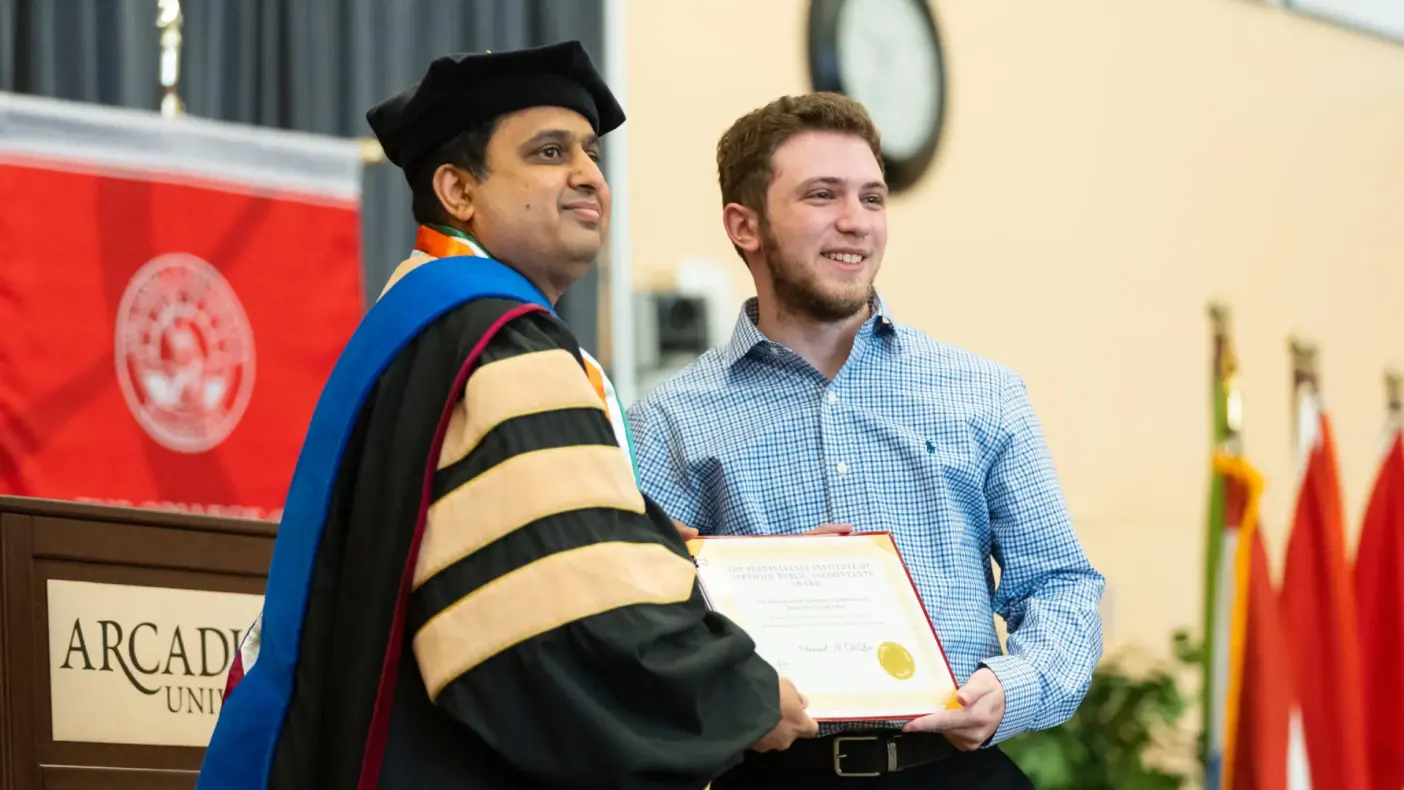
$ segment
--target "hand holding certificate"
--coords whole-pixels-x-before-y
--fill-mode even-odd
[[[848,535],[694,538],[687,544],[697,563],[699,581],[711,607],[739,624],[756,641],[758,653],[803,691],[810,703],[808,711],[816,721],[904,720],[959,706],[954,697],[958,685],[890,534],[863,533]]]

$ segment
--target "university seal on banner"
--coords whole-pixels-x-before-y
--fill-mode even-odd
[[[255,358],[252,328],[235,291],[217,269],[193,255],[170,252],[150,260],[135,273],[121,297],[115,324],[115,361],[118,382],[130,411],[152,439],[172,451],[198,454],[219,445],[234,430],[247,408],[254,382]]]

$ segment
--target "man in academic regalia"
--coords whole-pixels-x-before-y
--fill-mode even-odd
[[[270,569],[263,613],[241,649],[200,777],[200,790],[464,788],[702,788],[752,750],[782,749],[818,731],[797,691],[756,654],[750,637],[704,605],[686,547],[667,517],[637,490],[620,415],[603,375],[552,311],[562,291],[585,273],[603,245],[610,193],[597,164],[599,137],[623,123],[624,115],[577,42],[529,50],[439,58],[421,82],[369,111],[368,119],[390,160],[407,174],[420,227],[415,254],[401,266],[344,351],[319,401],[294,476]]]

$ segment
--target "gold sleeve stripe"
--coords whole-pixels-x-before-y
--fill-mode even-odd
[[[561,513],[588,508],[611,508],[642,514],[646,507],[632,475],[628,458],[619,447],[610,445],[578,445],[538,450],[510,457],[445,495],[429,508],[413,580],[415,588],[464,557],[534,521]]]
[[[602,542],[549,555],[496,579],[455,602],[427,622],[414,636],[413,647],[431,699],[436,699],[446,685],[488,659],[524,641],[581,619],[629,605],[678,603],[690,598],[695,578],[694,564],[658,543]]]
[[[454,407],[436,468],[442,469],[466,457],[492,428],[509,419],[548,411],[575,408],[605,409],[599,396],[594,392],[585,370],[571,353],[561,348],[518,355],[484,365],[473,373],[468,380],[463,397]]]

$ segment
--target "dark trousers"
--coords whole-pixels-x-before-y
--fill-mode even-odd
[[[952,749],[948,755],[936,761],[873,777],[846,777],[837,775],[832,765],[832,736],[799,743],[789,751],[764,753],[748,752],[743,763],[712,782],[711,790],[758,790],[762,788],[781,790],[822,790],[829,788],[841,790],[1033,790],[1033,784],[1011,759],[996,747],[967,752]],[[939,734],[931,733],[921,737],[942,738]]]

